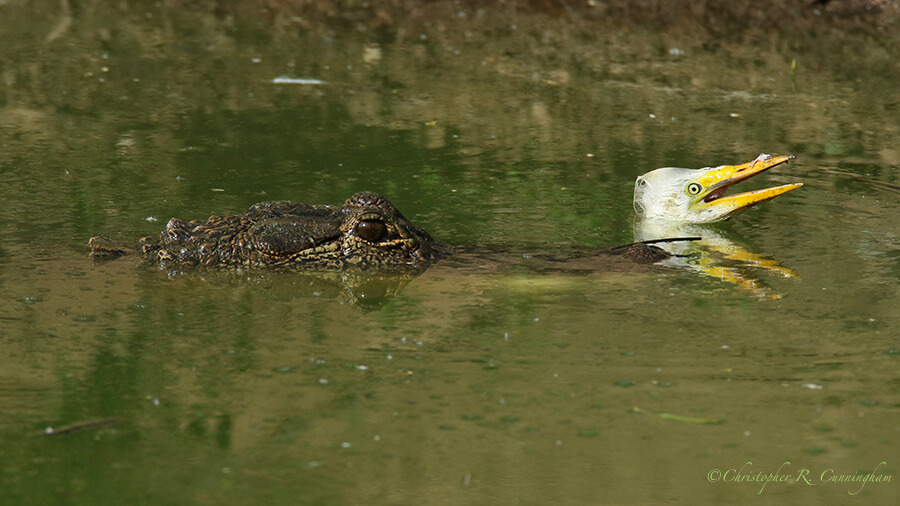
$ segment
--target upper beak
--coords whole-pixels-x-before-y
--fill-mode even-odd
[[[721,210],[726,216],[753,205],[766,201],[803,186],[803,183],[796,183],[731,195],[723,196],[724,192],[732,185],[793,159],[794,155],[783,155],[773,156],[762,154],[754,160],[745,164],[721,166],[707,171],[693,182],[700,184],[701,192],[695,196],[694,207],[714,207]]]

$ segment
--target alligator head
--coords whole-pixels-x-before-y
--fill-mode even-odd
[[[159,238],[148,237],[141,240],[141,254],[159,262],[162,267],[181,265],[238,268],[340,270],[354,269],[384,272],[421,272],[445,253],[445,246],[431,238],[427,232],[411,223],[384,196],[371,192],[360,192],[350,197],[342,206],[312,205],[282,201],[259,203],[240,215],[212,216],[205,221],[171,219]],[[101,237],[91,238],[92,257],[99,258],[117,256],[118,251]]]

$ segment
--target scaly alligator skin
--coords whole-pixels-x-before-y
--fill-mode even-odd
[[[341,206],[313,205],[283,201],[259,203],[240,215],[212,216],[207,221],[171,219],[159,238],[148,237],[141,239],[141,253],[145,256],[157,260],[161,267],[178,266],[202,266],[230,268],[340,270],[354,268],[384,272],[421,272],[447,252],[446,246],[432,239],[427,232],[411,223],[384,196],[371,192],[361,192],[353,195]],[[126,253],[108,239],[98,236],[90,239],[91,257],[99,259],[117,257]]]
[[[384,196],[371,192],[360,192],[352,196],[341,206],[313,205],[283,201],[259,203],[240,215],[212,216],[207,221],[171,219],[159,238],[146,237],[141,240],[140,249],[142,255],[158,262],[161,268],[196,266],[231,268],[336,271],[352,269],[383,273],[419,274],[436,261],[450,254],[451,248],[433,239],[425,230],[412,224]],[[651,264],[670,257],[665,251],[648,241],[587,253],[583,257],[621,256],[636,264]],[[106,237],[97,236],[90,239],[91,257],[95,259],[108,259],[126,254],[125,250]],[[561,267],[570,259],[549,258]]]

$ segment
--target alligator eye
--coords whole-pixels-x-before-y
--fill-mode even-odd
[[[687,189],[687,193],[691,195],[696,195],[700,193],[702,189],[701,185],[697,183],[692,183],[688,185]]]
[[[358,223],[356,227],[356,232],[358,236],[367,241],[372,242],[378,242],[384,238],[387,232],[387,228],[383,222],[375,220],[363,220]]]

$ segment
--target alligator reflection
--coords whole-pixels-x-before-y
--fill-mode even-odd
[[[350,268],[338,271],[255,270],[251,269],[226,270],[194,268],[167,270],[168,277],[196,276],[214,284],[256,285],[271,299],[291,299],[299,297],[316,297],[336,299],[366,311],[378,310],[388,303],[414,279],[425,272],[440,276],[448,274],[486,276],[497,274],[562,275],[583,275],[613,272],[619,273],[644,272],[661,268],[655,263],[668,255],[655,246],[639,244],[602,250],[584,247],[561,247],[555,250],[524,247],[488,245],[456,245],[448,247],[450,255],[421,272],[396,273]]]
[[[291,300],[297,298],[311,297],[336,300],[366,311],[379,310],[403,289],[417,274],[384,273],[355,270],[333,271],[231,271],[187,269],[167,272],[170,277],[197,276],[210,283],[245,287],[249,286],[251,291],[262,293],[264,297],[277,300]]]
[[[336,297],[366,311],[378,310],[386,304],[406,286],[417,275],[411,274],[375,273],[363,272],[344,271],[340,272],[304,273],[293,273],[288,277],[292,279],[292,289],[302,285],[306,293],[316,296]]]

